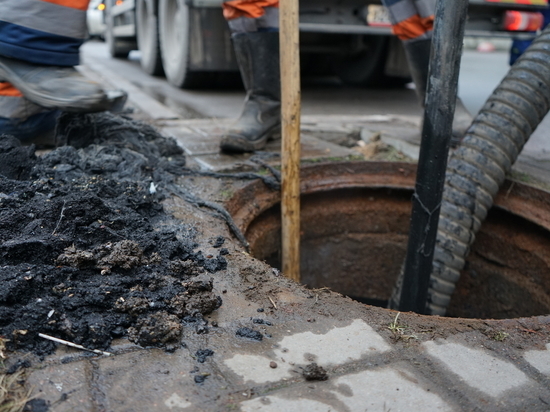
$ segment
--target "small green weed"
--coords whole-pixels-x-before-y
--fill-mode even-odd
[[[509,334],[505,332],[500,331],[496,333],[495,333],[493,337],[494,340],[501,342],[505,340],[509,337]]]

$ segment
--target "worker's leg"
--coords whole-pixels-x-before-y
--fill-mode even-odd
[[[111,97],[106,94],[100,85],[87,79],[78,73],[73,67],[79,63],[79,48],[86,37],[86,13],[89,0],[1,0],[0,5],[0,81],[8,81],[14,86],[29,100],[43,107],[77,111],[92,111],[109,109],[112,103]]]
[[[224,3],[224,15],[228,21],[232,34],[232,40],[244,85],[247,93],[241,115],[235,124],[222,136],[221,149],[226,152],[249,152],[262,149],[269,139],[280,133],[280,74],[279,63],[278,10],[278,0],[235,0]]]
[[[382,0],[388,10],[394,34],[403,42],[412,77],[415,84],[417,96],[423,108],[425,103],[431,46],[436,0]],[[453,126],[453,137],[455,141],[462,138],[472,121],[472,117],[463,104],[460,98],[457,98]]]
[[[26,99],[17,89],[7,82],[0,82],[0,135],[4,134],[11,135],[17,138],[24,144],[28,144],[33,143],[44,146],[51,146],[55,144],[54,133],[58,111],[54,109],[46,109],[35,104]]]
[[[392,31],[403,43],[406,53],[412,77],[416,87],[416,91],[421,105],[424,106],[429,63],[436,0],[423,0],[419,1],[411,0],[382,0],[388,10],[392,26]]]

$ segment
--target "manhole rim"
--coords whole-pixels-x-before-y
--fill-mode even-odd
[[[329,190],[360,188],[409,190],[412,194],[414,189],[416,174],[416,164],[401,162],[384,162],[357,161],[349,162],[320,163],[301,166],[300,173],[301,180],[300,184],[301,196]],[[494,201],[494,206],[521,217],[545,229],[550,231],[550,192],[520,182],[506,179]],[[281,199],[280,192],[269,189],[259,180],[251,182],[236,190],[233,194],[225,203],[225,207],[232,216],[235,223],[240,230],[245,233],[251,222],[264,212],[279,203]],[[531,207],[526,207],[526,201],[530,202]]]
[[[416,164],[401,162],[383,162],[358,161],[354,162],[330,162],[302,165],[300,170],[301,182],[301,196],[329,190],[361,188],[406,190],[413,193],[416,175]],[[519,182],[506,179],[494,201],[494,206],[521,217],[545,229],[550,231],[550,192]],[[226,208],[241,231],[245,233],[252,222],[265,211],[280,203],[280,192],[269,189],[262,181],[258,180],[246,184],[235,191],[225,203]],[[536,321],[542,324],[550,324],[550,314],[501,319],[471,318],[443,318],[447,321],[456,322],[478,322],[496,327],[510,327],[521,324],[522,320]],[[431,318],[439,316],[417,314],[410,311],[407,316],[417,316]],[[526,201],[532,201],[532,207],[526,208]],[[397,312],[389,309],[379,308],[393,314]]]

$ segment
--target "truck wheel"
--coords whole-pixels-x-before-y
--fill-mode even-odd
[[[151,75],[163,75],[163,70],[160,52],[157,16],[153,0],[136,0],[136,31],[138,47],[141,53],[141,58],[140,60],[142,69],[147,73]]]
[[[334,71],[344,84],[361,87],[384,86],[385,80],[384,69],[387,57],[388,49],[388,38],[384,36],[362,36],[362,41],[363,45],[362,50],[357,53],[344,56],[337,60],[334,65]]]
[[[105,14],[106,20],[106,26],[105,37],[108,47],[111,56],[115,58],[127,58],[130,51],[135,50],[135,42],[121,38],[117,37],[114,33],[114,26],[113,17],[110,11],[113,5],[113,0],[108,0]]]
[[[190,40],[191,29],[190,24],[189,8],[186,4],[186,0],[160,0],[158,13],[159,19],[159,35],[161,55],[165,74],[169,83],[177,87],[188,88],[199,87],[201,83],[202,73],[193,72],[189,70]]]

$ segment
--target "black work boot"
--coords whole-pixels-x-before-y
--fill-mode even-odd
[[[426,95],[431,46],[431,39],[426,39],[410,42],[403,42],[412,78],[415,84],[417,96],[422,106],[425,106]],[[464,105],[460,98],[457,96],[452,128],[452,133],[451,146],[456,147],[462,139],[472,122],[473,118]]]
[[[88,79],[72,67],[49,66],[30,63],[16,59],[0,56],[0,81],[7,81],[12,84],[30,101],[45,108],[57,109],[74,112],[89,112],[110,110],[119,112],[126,100],[127,94],[122,90],[104,91],[98,83]]]
[[[250,152],[264,148],[268,140],[280,135],[280,79],[279,56],[279,33],[275,32],[233,33],[232,39],[241,74],[247,93],[243,109],[239,119],[225,133],[222,137],[220,146],[222,151],[232,153]]]

